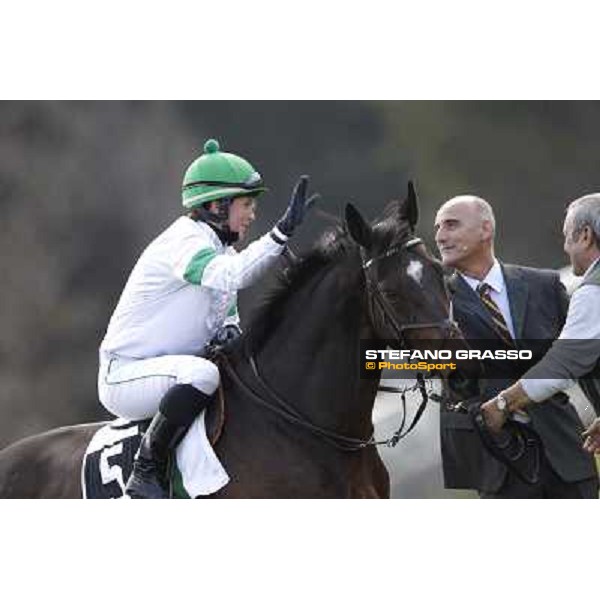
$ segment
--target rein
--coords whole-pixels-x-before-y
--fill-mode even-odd
[[[384,445],[388,447],[395,447],[400,440],[411,432],[423,414],[429,398],[424,378],[421,374],[417,374],[417,383],[412,386],[403,389],[389,388],[378,388],[387,391],[401,392],[402,416],[400,425],[397,429],[389,438],[382,440],[376,440],[373,433],[369,438],[358,438],[342,435],[329,429],[318,426],[300,413],[271,388],[259,373],[255,358],[251,355],[248,360],[255,378],[272,402],[266,400],[243,381],[224,354],[220,354],[219,359],[234,382],[254,401],[291,423],[303,427],[329,444],[342,451],[354,451],[361,450],[369,446]],[[406,431],[406,393],[419,390],[422,397],[421,403]]]
[[[221,357],[228,373],[239,387],[254,401],[273,412],[292,424],[299,425],[338,449],[344,451],[356,451],[372,444],[372,438],[364,439],[345,436],[331,430],[318,426],[305,417],[276,393],[260,375],[254,357],[250,356],[248,360],[256,380],[267,394],[271,401],[267,401],[246,384],[232,366],[227,358],[223,354]]]

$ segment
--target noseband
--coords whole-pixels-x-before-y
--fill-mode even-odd
[[[395,316],[393,308],[381,286],[380,282],[373,276],[372,268],[375,263],[391,256],[398,255],[405,251],[409,250],[413,247],[423,243],[421,239],[415,237],[402,244],[393,247],[383,254],[367,260],[365,249],[360,247],[362,268],[365,278],[368,297],[368,304],[369,314],[372,326],[376,329],[375,305],[379,305],[384,317],[384,325],[389,324],[394,332],[402,347],[406,347],[406,339],[404,334],[406,331],[426,329],[436,329],[442,332],[444,340],[449,339],[460,331],[451,313],[448,318],[435,322],[413,323],[399,323]]]

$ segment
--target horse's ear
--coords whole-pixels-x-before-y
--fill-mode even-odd
[[[360,213],[352,204],[348,203],[345,208],[345,219],[349,233],[353,240],[361,246],[368,249],[372,246],[372,230],[369,224],[364,219]]]
[[[414,186],[412,181],[408,181],[408,189],[407,196],[400,206],[400,219],[408,221],[411,230],[414,231],[418,218],[418,208],[417,197]]]

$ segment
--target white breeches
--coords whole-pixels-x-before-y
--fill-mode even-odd
[[[106,356],[101,357],[98,381],[99,400],[107,410],[116,416],[131,420],[139,420],[153,417],[157,412],[161,399],[170,388],[178,384],[189,384],[208,395],[213,395],[219,384],[219,370],[213,363],[201,357],[182,355],[175,355],[143,359],[128,359]]]

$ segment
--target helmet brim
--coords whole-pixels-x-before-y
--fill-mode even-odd
[[[233,198],[247,196],[257,196],[269,190],[265,187],[261,187],[250,189],[231,186],[233,187],[225,187],[206,191],[202,193],[183,199],[183,206],[190,209],[217,200],[225,198]]]

